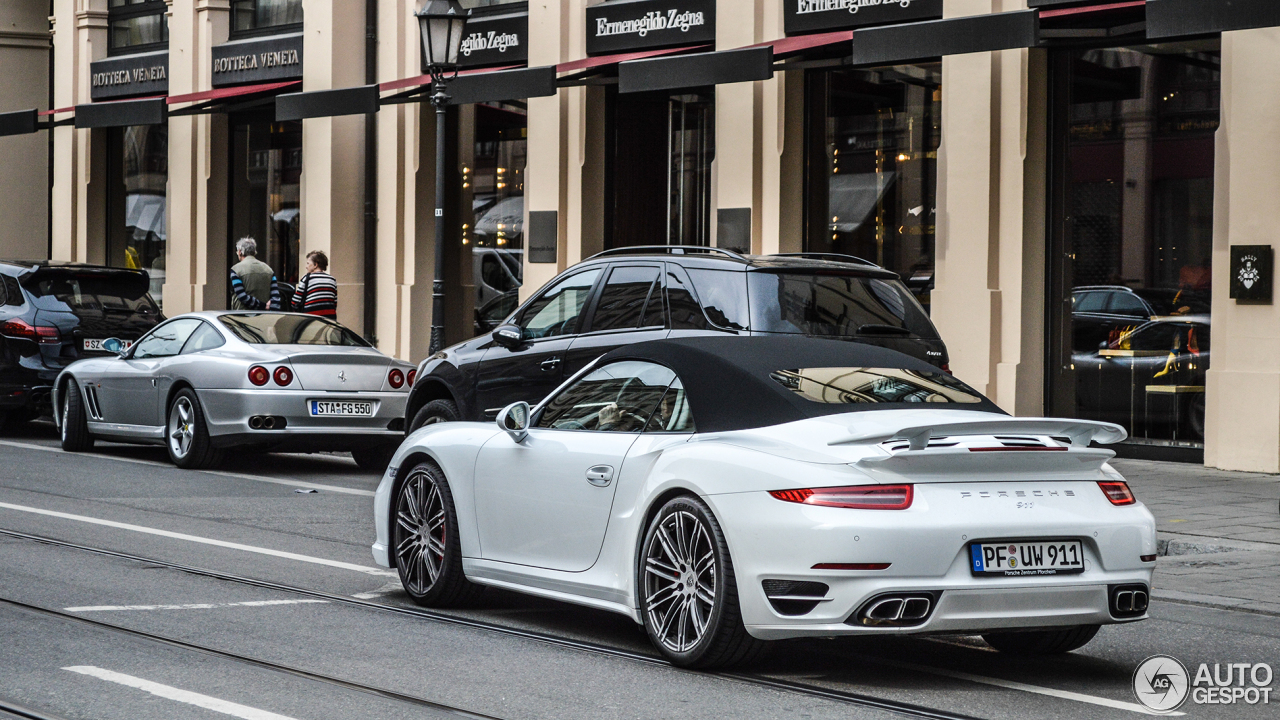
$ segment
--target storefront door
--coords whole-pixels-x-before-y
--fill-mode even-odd
[[[251,237],[257,241],[259,259],[272,267],[279,282],[292,286],[298,281],[300,264],[300,190],[302,147],[302,122],[275,122],[270,116],[244,115],[232,117],[231,160],[231,180],[229,190],[230,218],[228,244],[229,265],[236,264],[235,244],[240,238]]]
[[[163,310],[163,288],[166,272],[166,245],[167,239],[166,210],[168,171],[168,134],[166,125],[143,125],[107,129],[108,174],[107,221],[107,265],[143,270],[150,275],[150,293]]]
[[[1051,111],[1052,158],[1049,413],[1115,422],[1127,428],[1134,442],[1167,446],[1203,447],[1206,373],[1210,359],[1210,318],[1215,132],[1219,123],[1220,54],[1217,40],[1178,44],[1055,51]]]

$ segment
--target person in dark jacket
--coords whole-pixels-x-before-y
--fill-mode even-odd
[[[332,318],[336,316],[337,302],[337,286],[336,279],[327,273],[328,259],[324,252],[318,250],[309,252],[306,258],[306,273],[298,283],[293,300],[295,311]]]
[[[236,243],[236,250],[239,261],[230,271],[231,303],[233,309],[242,310],[278,310],[281,306],[281,300],[274,271],[265,263],[256,258],[257,247],[256,240],[250,237],[244,237]]]

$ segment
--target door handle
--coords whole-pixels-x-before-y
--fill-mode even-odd
[[[591,484],[598,487],[605,487],[613,480],[614,468],[606,465],[598,465],[588,469],[586,472],[587,481]]]
[[[543,371],[550,371],[555,369],[561,362],[560,358],[555,357],[543,361],[540,365]]]

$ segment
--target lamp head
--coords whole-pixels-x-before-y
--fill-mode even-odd
[[[437,69],[452,68],[457,65],[459,52],[469,13],[457,0],[420,0],[415,16],[419,19],[422,39],[427,60],[429,65]]]

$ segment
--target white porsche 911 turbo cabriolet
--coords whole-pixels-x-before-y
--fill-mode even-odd
[[[421,605],[465,604],[486,584],[622,613],[643,624],[654,645],[676,665],[707,668],[736,664],[754,657],[768,640],[808,636],[895,634],[980,634],[991,646],[1006,652],[1055,653],[1081,648],[1104,625],[1145,619],[1156,554],[1155,520],[1108,462],[1114,452],[1090,446],[1125,439],[1119,426],[1080,420],[1009,417],[978,392],[927,364],[883,348],[837,340],[707,337],[639,343],[604,354],[533,408],[518,402],[499,413],[498,424],[462,422],[435,424],[409,435],[394,457],[375,495],[376,562],[397,569],[406,592]]]

